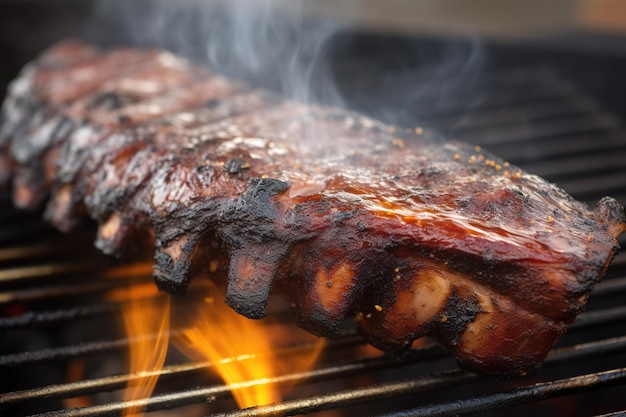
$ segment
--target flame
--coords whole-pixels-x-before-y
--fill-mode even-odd
[[[281,400],[281,391],[270,379],[285,373],[302,371],[311,368],[322,350],[323,339],[316,338],[316,348],[306,353],[301,352],[286,358],[277,356],[278,340],[294,341],[294,329],[286,329],[284,324],[272,327],[244,317],[236,313],[220,300],[224,298],[220,297],[208,296],[193,315],[194,319],[192,327],[185,329],[180,337],[173,339],[176,346],[189,357],[209,360],[225,382],[231,387],[233,395],[241,408],[272,403]],[[297,329],[301,334],[297,337],[315,337]]]
[[[271,379],[283,374],[301,372],[311,369],[323,348],[323,340],[295,327],[283,324],[269,325],[257,320],[251,320],[236,313],[223,302],[224,294],[210,281],[203,281],[194,285],[196,293],[207,294],[202,300],[192,305],[189,314],[176,313],[182,329],[173,340],[179,350],[194,360],[207,360],[230,387],[239,406],[243,408],[280,401],[282,397],[281,391]],[[170,296],[160,295],[154,283],[142,283],[108,291],[105,298],[110,301],[124,302],[123,316],[127,335],[130,340],[129,372],[140,377],[131,379],[124,392],[124,401],[132,401],[149,397],[154,390],[167,353],[170,337]],[[111,278],[120,278],[126,273],[141,275],[146,272],[146,265],[140,263],[108,271],[106,275]],[[307,342],[315,348],[290,354],[283,348],[279,356],[280,344],[286,341],[291,344]],[[143,415],[139,405],[125,410],[124,416]],[[189,308],[189,300],[181,301]]]
[[[158,371],[162,369],[165,359],[169,342],[170,310],[170,297],[160,297],[156,298],[136,298],[131,300],[123,311],[123,316],[127,334],[130,338],[130,374],[147,374],[140,378],[131,380],[124,393],[124,401],[130,401],[149,397],[154,389],[158,378]],[[125,410],[123,416],[142,415],[142,411],[137,405]],[[156,340],[147,335],[156,335]]]
[[[122,265],[111,267],[106,270],[104,274],[106,278],[127,278],[137,276],[151,276],[153,267],[153,262],[135,262],[130,264]]]
[[[152,298],[158,296],[160,294],[158,289],[154,283],[146,283],[126,287],[113,289],[107,292],[105,296],[107,301],[114,302],[119,302],[144,298]]]
[[[74,358],[68,362],[67,368],[66,381],[68,383],[77,382],[83,380],[85,373],[85,358]],[[64,408],[80,408],[92,405],[91,397],[87,396],[81,396],[77,397],[67,398],[63,400]]]

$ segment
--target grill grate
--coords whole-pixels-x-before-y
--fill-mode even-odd
[[[622,301],[626,295],[626,253],[617,256],[605,281],[597,286],[587,308],[549,357],[542,372],[529,378],[507,381],[482,378],[456,368],[455,362],[437,344],[420,347],[402,361],[368,352],[349,322],[342,337],[329,343],[322,364],[309,371],[276,377],[278,385],[298,380],[302,385],[279,404],[237,411],[228,387],[205,372],[212,364],[172,359],[160,372],[158,389],[151,398],[128,403],[120,400],[119,391],[137,376],[124,371],[123,359],[130,340],[119,334],[119,318],[124,302],[107,302],[103,295],[112,290],[151,283],[149,266],[109,265],[85,244],[92,235],[61,236],[39,221],[37,215],[12,211],[7,194],[0,195],[0,335],[0,389],[0,412],[10,415],[81,416],[116,416],[135,403],[149,410],[167,410],[204,403],[197,415],[252,416],[308,414],[328,410],[331,416],[351,414],[397,416],[496,414],[505,406],[510,415],[591,415],[626,410],[626,400],[610,390],[626,388],[626,308]],[[409,106],[404,124],[410,126],[417,119],[421,125],[436,128],[457,139],[479,145],[528,170],[556,182],[578,198],[593,203],[607,193],[626,203],[626,133],[619,118],[610,114],[552,68],[530,67],[492,72],[469,90],[461,86],[431,88]],[[380,117],[379,109],[367,107],[380,89],[388,97],[395,87],[389,80],[399,80],[406,85],[412,81],[404,73],[375,78],[350,68],[350,81],[343,84],[353,107]],[[98,364],[115,362],[108,370],[73,381],[65,381],[66,364],[92,360]],[[89,396],[95,405],[72,409],[68,399]],[[277,354],[314,349],[311,345],[293,343]],[[272,321],[292,320],[277,312]],[[119,279],[104,279],[104,274],[115,274]],[[367,96],[361,94],[367,85]]]

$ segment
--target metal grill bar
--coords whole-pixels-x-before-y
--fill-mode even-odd
[[[393,396],[398,396],[430,389],[440,388],[440,384],[447,386],[461,384],[477,377],[469,373],[458,371],[451,371],[442,380],[440,374],[417,378],[413,381],[388,384],[340,393],[283,403],[273,408],[273,412],[290,410],[299,414],[319,411],[318,406],[323,403],[325,407],[345,407],[360,401],[374,401]],[[287,375],[270,381],[278,384],[301,379],[311,382],[326,375],[332,378],[346,377],[357,372],[371,372],[376,369],[406,366],[412,363],[446,357],[447,353],[437,346],[415,350],[409,359],[401,362],[388,357],[355,359],[348,364],[329,366],[320,374],[321,369],[310,373]],[[0,395],[0,407],[38,399],[78,396],[111,389],[120,388],[130,381],[141,378],[136,375],[127,374],[118,376],[103,378]],[[626,336],[557,349],[550,353],[545,365],[550,366],[570,363],[575,360],[601,356],[621,351],[626,348]],[[208,389],[218,398],[228,394],[234,387],[224,386],[200,389],[197,396],[186,393],[172,393],[154,400],[146,399],[145,406],[155,410],[161,409],[161,401],[165,398],[170,400],[175,399],[175,404],[180,405],[182,400],[186,405],[202,401]],[[208,361],[166,367],[161,371],[151,373],[167,379],[212,367]],[[77,416],[108,415],[119,410],[122,403],[93,407],[68,415]],[[271,415],[262,410],[259,414],[253,409],[233,413],[232,415],[250,416]],[[359,337],[354,335],[339,342],[344,346],[363,343]],[[302,346],[297,349],[312,350],[314,346]],[[134,403],[129,402],[124,405],[130,408]]]
[[[0,292],[0,306],[12,303],[30,303],[46,301],[57,299],[70,299],[77,296],[82,296],[98,294],[103,294],[107,291],[117,288],[126,288],[135,284],[152,282],[152,277],[135,278],[124,280],[95,280],[95,276],[93,282],[86,281],[73,283],[65,283],[58,285],[40,286],[30,289],[26,289],[4,292]]]
[[[83,305],[66,309],[62,309],[51,311],[36,312],[32,311],[28,311],[21,315],[10,317],[0,317],[0,329],[5,330],[36,325],[48,325],[56,323],[65,322],[71,320],[87,318],[95,316],[114,313],[118,313],[122,307],[116,303],[107,303],[105,304]]]
[[[87,245],[91,245],[93,240],[93,233],[78,233],[70,238],[66,238],[56,235],[46,243],[43,238],[37,243],[31,243],[26,245],[2,248],[0,248],[0,262],[12,262],[24,260],[34,259],[38,257],[56,255],[62,253],[71,253],[77,249],[82,249]]]
[[[95,316],[119,313],[124,305],[121,303],[116,303],[111,302],[107,303],[84,305],[63,309],[36,312],[32,311],[28,311],[21,315],[9,317],[0,317],[0,329],[8,330],[8,329],[38,325],[46,325],[65,322],[69,320],[83,319]],[[575,323],[570,326],[570,329],[584,326],[588,323],[596,323],[599,321],[610,321],[612,316],[613,319],[622,319],[626,313],[619,308],[615,308],[596,312],[585,312],[580,315]],[[599,284],[594,290],[594,298],[619,291],[626,291],[626,278],[620,278],[605,281]]]
[[[396,413],[385,414],[378,417],[435,417],[469,415],[489,410],[493,410],[545,399],[586,391],[604,388],[616,385],[626,381],[626,367],[608,371],[590,374],[554,381],[536,384],[532,386],[517,389],[444,404],[437,404]]]
[[[56,360],[61,360],[114,350],[118,349],[125,348],[133,341],[127,338],[122,338],[114,340],[89,342],[76,345],[58,347],[6,355],[0,357],[0,367],[13,367],[27,365],[31,365]],[[590,312],[581,313],[577,321],[568,327],[571,330],[578,330],[601,324],[606,324],[617,321],[626,320],[626,307],[617,307],[613,308]],[[157,334],[142,336],[152,340],[156,340]]]
[[[478,379],[476,375],[463,371],[457,370],[441,374],[428,376],[416,379],[377,385],[365,388],[336,392],[331,394],[299,400],[287,401],[274,405],[247,409],[215,414],[214,417],[243,417],[276,416],[304,414],[357,404],[366,401],[379,400],[454,386],[474,381]]]
[[[16,268],[6,269],[0,270],[0,284],[6,284],[44,278],[53,278],[59,275],[66,275],[79,272],[94,272],[99,270],[98,266],[91,263],[77,263],[65,262],[63,263],[27,266]]]
[[[513,104],[509,106],[490,109],[479,109],[464,117],[454,116],[432,117],[427,120],[429,127],[446,131],[454,128],[456,132],[460,131],[492,128],[498,126],[519,123],[524,120],[530,121],[584,114],[597,109],[599,105],[588,98],[576,97],[572,99],[565,100],[558,98],[539,103],[533,103]]]
[[[620,291],[626,291],[626,276],[621,278],[617,278],[606,280],[597,285],[593,292],[594,296],[602,296]],[[618,267],[623,264],[626,260],[626,256],[622,255],[617,257],[614,261],[614,267]]]
[[[606,324],[617,321],[626,320],[626,306],[622,306],[596,311],[592,311],[581,313],[575,323],[568,326],[568,330],[580,330],[602,324]]]
[[[111,403],[97,406],[65,410],[37,415],[37,417],[51,417],[55,416],[72,417],[84,417],[116,416],[129,407],[139,406],[147,411],[163,410],[198,403],[211,402],[231,395],[231,391],[257,385],[274,384],[281,385],[296,382],[315,382],[330,379],[342,378],[364,372],[370,372],[380,369],[389,369],[393,367],[404,366],[402,362],[386,357],[360,359],[329,367],[323,367],[310,371],[290,374],[272,378],[265,378],[261,380],[252,380],[236,384],[197,388],[171,394],[157,395],[149,398],[133,401]],[[432,351],[419,352],[437,356],[441,354],[439,350],[434,347]]]
[[[253,417],[304,414],[334,408],[345,407],[365,401],[373,401],[447,387],[473,381],[479,378],[475,375],[458,369],[447,373],[426,376],[405,381],[382,384],[371,387],[356,389],[298,400],[284,402],[279,404],[218,414],[214,416],[233,417]],[[553,351],[546,362],[546,366],[564,363],[577,359],[619,351],[626,347],[626,336],[609,341],[606,346],[602,343],[592,343],[574,346]],[[594,377],[587,375],[584,380],[567,383],[578,384],[579,389],[602,387],[593,385]],[[626,367],[617,377],[615,383],[623,381],[626,377]],[[558,384],[551,388],[560,388],[553,395],[564,395],[570,392],[562,391],[563,387]],[[516,399],[516,393],[512,397]],[[425,416],[431,415],[426,412]],[[403,411],[400,415],[405,415]]]
[[[579,134],[566,136],[535,141],[531,138],[522,146],[515,143],[498,144],[494,143],[489,145],[490,150],[504,157],[512,163],[521,164],[530,163],[539,159],[546,160],[551,160],[570,155],[600,152],[609,153],[616,149],[623,149],[626,145],[625,141],[626,133],[620,129],[615,131],[609,131],[597,132],[594,134]]]
[[[126,374],[62,384],[4,394],[0,394],[0,408],[35,400],[58,398],[68,398],[121,388],[130,382],[149,376],[159,376],[160,381],[181,377],[200,370],[206,371],[213,367],[213,364],[207,361],[196,362],[165,366],[160,371],[145,372],[140,375],[132,374]],[[353,333],[336,340],[328,341],[329,346],[333,349],[349,347],[365,343],[360,337]],[[446,352],[438,346],[433,347],[415,352],[412,357],[412,361],[425,360],[446,356]],[[310,352],[315,349],[315,344],[303,344],[278,350],[275,355],[284,357],[296,353]],[[244,361],[247,359],[237,358],[224,358],[225,361]]]
[[[557,160],[526,164],[526,169],[535,174],[544,177],[549,177],[553,180],[571,177],[575,175],[594,173],[601,173],[616,170],[625,170],[626,168],[624,161],[626,161],[626,148],[622,149],[617,149],[613,152],[596,154],[592,153],[588,153],[584,155],[575,155],[568,157],[561,158]]]
[[[531,125],[519,125],[508,127],[496,128],[476,133],[466,133],[459,136],[464,140],[468,142],[486,146],[494,144],[502,144],[527,141],[531,139],[551,138],[556,136],[578,134],[615,129],[620,127],[620,122],[614,118],[607,116],[590,116],[588,117],[565,118],[562,120],[553,120],[536,122]]]
[[[626,411],[619,411],[617,412],[611,413],[594,416],[595,417],[622,417],[626,416]]]
[[[96,353],[100,353],[118,349],[127,348],[130,343],[132,343],[133,339],[124,338],[108,341],[100,341],[80,344],[76,345],[51,348],[6,355],[0,357],[0,367],[13,367],[34,364],[56,360],[78,357]],[[155,335],[143,337],[149,339],[156,339]]]

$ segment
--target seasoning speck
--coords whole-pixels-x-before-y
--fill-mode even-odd
[[[383,308],[379,305],[374,305],[374,308],[379,312],[381,312]]]
[[[404,148],[405,145],[403,140],[401,139],[396,138],[392,140],[392,145],[396,146],[400,148]]]

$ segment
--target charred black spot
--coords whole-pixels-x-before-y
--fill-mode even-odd
[[[420,175],[425,175],[429,177],[435,176],[438,175],[442,173],[441,169],[435,166],[429,166],[420,172]]]
[[[132,119],[129,115],[124,114],[120,114],[117,119],[120,124],[124,124],[129,123],[133,120]]]
[[[231,158],[224,164],[223,169],[226,172],[230,174],[237,174],[242,172],[245,170],[250,168],[250,163],[238,158]]]
[[[129,96],[113,92],[105,92],[94,97],[91,101],[88,106],[89,109],[92,110],[96,108],[100,108],[108,110],[112,110],[120,108],[132,101]]]
[[[219,99],[212,99],[205,102],[205,107],[210,108],[214,108],[218,107],[223,100]]]
[[[162,249],[157,249],[154,256],[153,277],[159,289],[163,290],[175,295],[184,295],[190,279],[189,272],[192,262],[192,257],[195,252],[196,245],[199,237],[191,234],[186,234],[184,244],[179,248],[180,252],[178,259],[174,259]]]
[[[170,255],[157,251],[154,258],[155,264],[153,267],[153,277],[159,289],[174,295],[185,295],[187,287],[190,278],[187,276],[188,268],[182,268],[174,262]]]
[[[354,213],[350,211],[344,211],[337,213],[334,217],[333,222],[336,223],[341,223],[346,220],[351,218],[354,217]]]
[[[468,325],[475,320],[477,314],[481,312],[481,308],[478,299],[474,296],[466,298],[462,298],[457,294],[453,292],[449,298],[441,313],[435,317],[432,323],[435,332],[440,340],[445,344],[451,346],[457,345],[461,336],[465,331]]]

